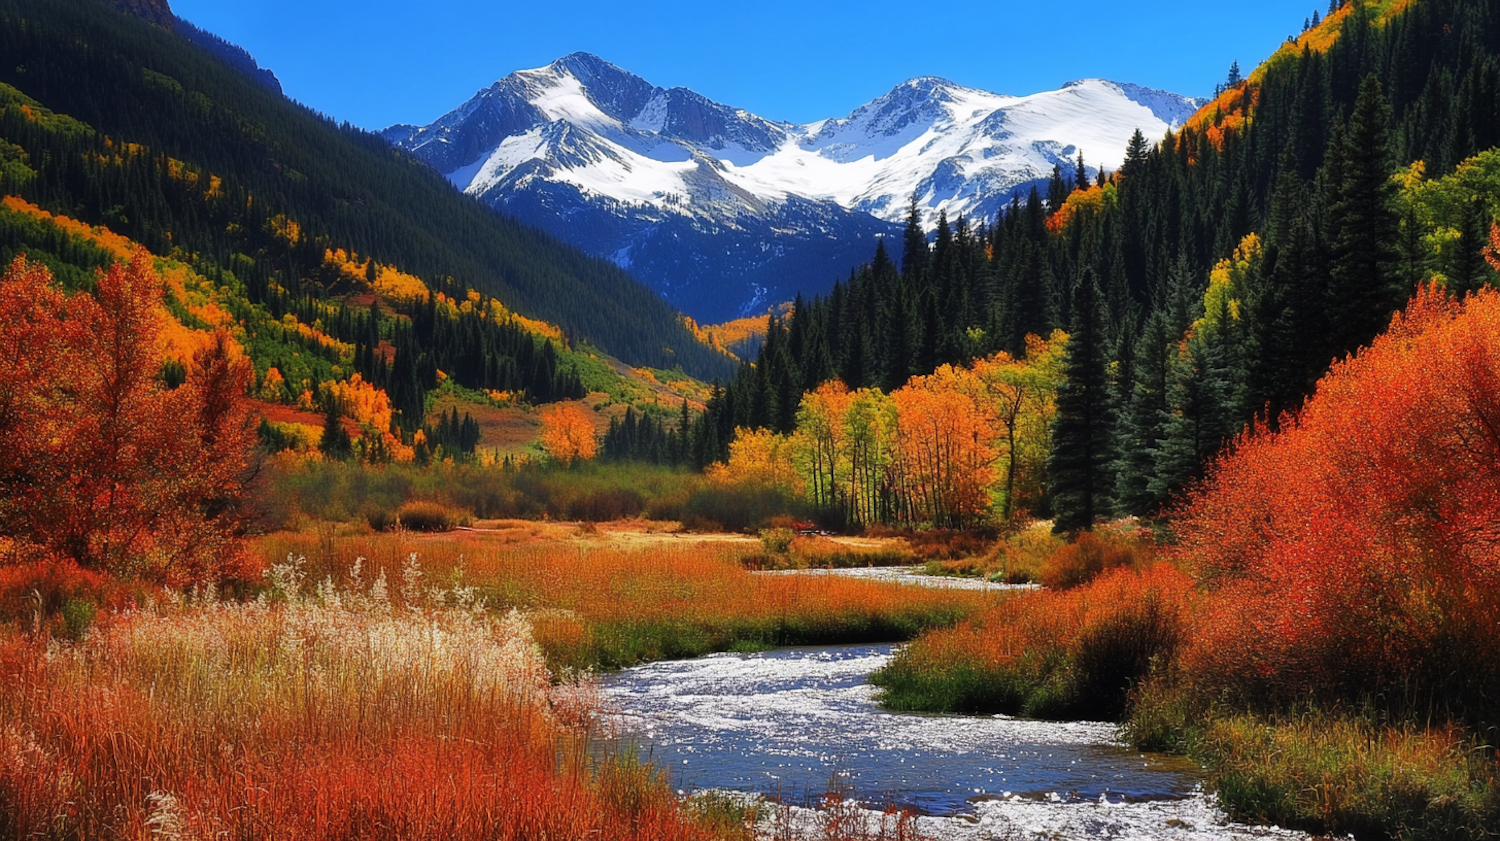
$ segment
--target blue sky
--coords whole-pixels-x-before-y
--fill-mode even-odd
[[[531,2],[486,0],[171,0],[177,15],[244,47],[278,75],[288,95],[331,116],[373,129],[399,122],[426,124],[512,70],[541,66],[572,51],[590,51],[663,87],[684,86],[767,118],[802,122],[843,115],[909,77],[929,74],[1000,93],[1023,94],[1050,89],[1076,78],[1101,77],[1196,95],[1209,95],[1236,58],[1247,70],[1271,52],[1326,0],[1260,0],[1250,4],[1176,0],[1028,2],[1005,0],[973,4],[767,0],[751,4],[676,0]]]

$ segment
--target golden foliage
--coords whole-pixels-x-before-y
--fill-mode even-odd
[[[541,412],[543,430],[539,444],[552,459],[568,464],[575,460],[590,460],[597,454],[598,440],[592,413],[575,403],[562,403],[548,407]]]

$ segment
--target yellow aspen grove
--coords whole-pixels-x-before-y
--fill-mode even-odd
[[[794,465],[793,456],[794,445],[789,437],[761,429],[739,428],[731,445],[728,462],[711,465],[705,472],[710,480],[723,484],[744,484],[775,488],[791,495],[801,495],[805,485]]]

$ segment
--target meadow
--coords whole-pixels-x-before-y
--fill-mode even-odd
[[[321,529],[261,537],[248,551],[265,562],[264,578],[184,591],[152,589],[58,564],[7,567],[0,589],[7,625],[0,642],[0,838],[154,838],[442,839],[451,838],[747,839],[773,812],[766,805],[715,798],[680,798],[653,766],[588,749],[607,714],[592,687],[593,672],[660,658],[801,643],[903,639],[983,610],[994,597],[834,578],[755,575],[744,567],[763,542],[731,535],[678,536],[650,523],[604,526],[516,521],[442,534]],[[833,808],[820,819],[826,838],[915,837],[899,814],[865,823]]]

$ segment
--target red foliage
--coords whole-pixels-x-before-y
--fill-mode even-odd
[[[1184,665],[1207,684],[1238,686],[1259,697],[1335,693],[1342,697],[1402,694],[1404,702],[1480,704],[1487,689],[1500,684],[1500,294],[1487,290],[1455,302],[1430,286],[1420,291],[1383,337],[1356,356],[1336,365],[1298,417],[1285,419],[1278,434],[1261,428],[1241,439],[1189,503],[1176,525],[1185,555],[1215,592],[1197,626]]]
[[[1074,542],[1060,547],[1044,562],[1041,571],[1041,584],[1052,589],[1069,589],[1089,583],[1106,571],[1126,567],[1143,568],[1153,561],[1152,537],[1148,530],[1127,534],[1102,530],[1082,532]]]
[[[252,373],[234,341],[222,331],[193,356],[185,384],[173,390],[157,377],[163,363],[161,285],[148,255],[140,251],[128,265],[117,264],[98,274],[96,294],[64,295],[45,268],[18,259],[0,279],[0,433],[8,444],[0,454],[0,533],[91,568],[181,583],[226,571],[235,506],[253,439],[243,395]]]

